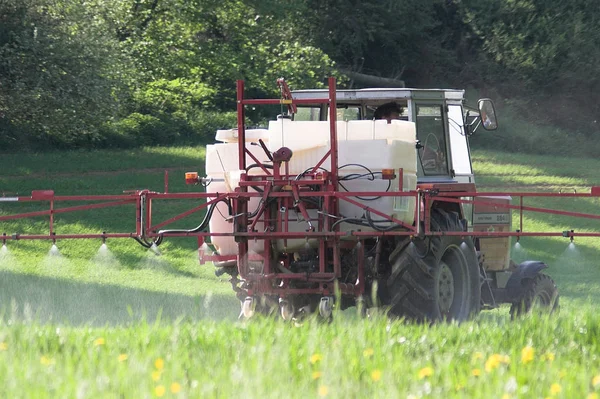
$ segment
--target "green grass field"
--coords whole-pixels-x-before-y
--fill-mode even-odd
[[[482,313],[476,320],[459,325],[413,325],[378,317],[366,320],[358,318],[352,309],[337,315],[331,325],[310,321],[298,327],[279,322],[258,319],[244,325],[236,321],[240,308],[227,280],[215,277],[211,265],[198,265],[195,239],[169,239],[161,245],[159,258],[130,239],[108,240],[109,255],[100,251],[101,240],[58,241],[59,257],[49,255],[51,243],[44,241],[10,241],[0,253],[0,377],[0,397],[190,397],[197,398],[262,397],[394,397],[593,398],[600,389],[600,318],[595,310],[600,297],[600,239],[576,238],[574,249],[565,238],[523,238],[513,254],[514,260],[537,259],[547,262],[561,293],[561,314],[548,319],[528,318],[512,322],[505,307]],[[170,168],[170,191],[194,191],[183,183],[183,172],[203,169],[203,148],[151,148],[129,151],[2,155],[6,167],[0,179],[0,191],[7,195],[28,195],[34,189],[54,189],[56,194],[115,194],[144,187],[162,192],[164,168]],[[581,193],[600,183],[600,160],[578,159],[475,151],[473,158],[480,191],[576,190]],[[73,232],[133,230],[134,210],[126,207],[118,210],[100,210],[56,217],[56,230]],[[528,212],[524,213],[525,231],[600,231],[600,222]],[[600,199],[530,200],[525,204],[599,214]],[[38,218],[26,222],[0,222],[0,232],[47,232],[47,224]],[[162,218],[191,207],[193,202],[165,202]],[[12,213],[17,205],[28,211],[32,206],[0,202],[0,214]],[[199,224],[200,216],[179,222],[178,227],[192,227]],[[519,223],[514,214],[513,227]]]

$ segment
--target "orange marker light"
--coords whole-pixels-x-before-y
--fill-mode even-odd
[[[199,180],[198,179],[198,173],[196,172],[186,172],[185,174],[185,178],[186,184],[197,184]]]
[[[385,180],[392,180],[396,177],[394,169],[382,169],[382,179]]]

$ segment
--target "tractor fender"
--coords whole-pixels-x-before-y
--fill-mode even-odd
[[[506,296],[509,302],[516,302],[520,301],[524,291],[524,287],[522,283],[525,280],[529,280],[533,278],[542,270],[549,267],[544,262],[538,261],[530,261],[532,260],[520,263],[510,277],[506,285]]]

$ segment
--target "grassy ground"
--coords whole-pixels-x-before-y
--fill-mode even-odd
[[[195,239],[171,239],[160,246],[163,256],[157,257],[131,240],[108,240],[109,255],[99,250],[100,240],[58,241],[61,258],[50,255],[50,242],[10,241],[6,250],[0,251],[0,306],[3,316],[0,323],[0,397],[346,397],[537,397],[592,397],[600,386],[599,336],[600,320],[593,309],[600,298],[600,240],[577,238],[573,249],[566,238],[523,238],[513,256],[516,260],[537,259],[546,261],[561,293],[561,314],[558,318],[510,321],[506,307],[482,314],[477,320],[459,325],[418,326],[380,319],[360,320],[349,310],[329,325],[310,322],[296,329],[282,323],[258,320],[245,325],[234,322],[240,309],[227,281],[215,277],[210,265],[198,266]],[[149,149],[126,151],[9,156],[0,186],[4,193],[26,195],[33,189],[54,189],[56,194],[113,193],[142,188],[163,190],[163,167],[179,166],[170,170],[170,191],[197,190],[183,185],[183,171],[192,170],[202,172],[203,150],[199,148]],[[586,190],[599,183],[600,161],[511,154],[486,151],[473,152],[479,190]],[[132,230],[133,209],[96,211],[86,218],[79,214],[57,218],[57,228],[78,232]],[[600,231],[600,223],[590,219],[583,220],[525,212],[525,231]],[[540,200],[529,200],[525,204],[597,213],[599,199]],[[48,229],[43,222],[31,219],[28,223],[2,222],[0,232],[30,232]],[[193,204],[165,203],[165,217]],[[0,203],[0,214],[12,212],[13,203]],[[515,214],[513,228],[520,222]]]
[[[438,398],[442,397],[539,398],[593,398],[600,386],[599,333],[600,319],[595,314],[582,317],[561,316],[551,319],[527,319],[515,322],[487,315],[478,321],[457,325],[418,326],[378,319],[338,319],[328,326],[309,322],[295,329],[281,323],[256,320],[246,325],[214,322],[192,323],[183,321],[160,325],[141,323],[115,328],[70,328],[26,323],[3,327],[0,331],[0,373],[4,380],[0,390],[3,397],[79,397],[94,398],[117,397],[196,397],[200,398],[261,397],[323,397]]]

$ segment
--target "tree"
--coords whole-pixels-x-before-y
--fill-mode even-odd
[[[7,146],[28,145],[69,145],[90,143],[101,139],[98,128],[115,109],[115,81],[108,71],[115,72],[116,54],[110,44],[111,38],[105,35],[99,25],[95,25],[91,14],[81,3],[68,1],[16,0],[5,0],[0,5],[0,138]]]

